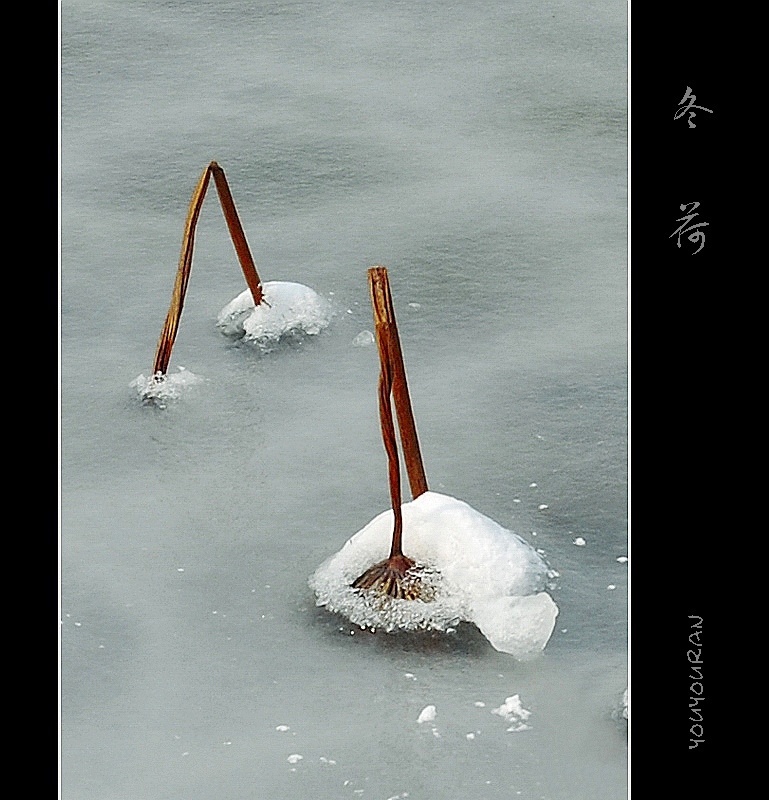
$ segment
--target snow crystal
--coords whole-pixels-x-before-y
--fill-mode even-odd
[[[188,371],[180,365],[176,373],[163,375],[159,372],[148,377],[142,374],[136,377],[128,386],[136,390],[143,402],[153,403],[161,408],[165,407],[166,401],[178,399],[182,390],[190,386],[204,382],[203,378]]]
[[[505,702],[497,708],[493,709],[491,713],[498,715],[504,718],[506,722],[511,723],[506,731],[515,732],[531,728],[526,723],[532,713],[523,707],[519,695],[516,694],[506,698]]]
[[[559,609],[544,589],[548,586],[549,565],[526,541],[461,501],[446,495],[429,491],[403,506],[403,550],[421,568],[421,581],[430,591],[430,600],[401,600],[352,588],[351,583],[368,568],[387,557],[390,548],[394,514],[391,509],[381,513],[347,541],[340,551],[323,562],[308,582],[316,595],[316,604],[343,615],[359,627],[386,630],[452,630],[460,621],[473,622],[496,649],[523,660],[535,657],[546,646],[554,627]]]
[[[427,705],[420,713],[416,722],[420,724],[427,722],[433,722],[436,718],[437,714],[435,705]]]
[[[245,290],[226,305],[220,312],[217,319],[217,326],[225,335],[238,336],[263,346],[271,345],[288,335],[317,335],[330,324],[333,313],[332,305],[310,288],[301,284],[281,281],[272,281],[262,284],[264,302],[255,307],[250,289]]]

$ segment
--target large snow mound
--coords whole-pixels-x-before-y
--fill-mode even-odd
[[[220,311],[217,320],[217,326],[225,335],[242,337],[246,340],[262,344],[273,344],[288,335],[317,335],[330,324],[334,312],[331,303],[307,286],[297,283],[281,281],[271,281],[263,284],[263,302],[255,306],[251,292],[247,289],[237,296]]]
[[[545,646],[552,633],[558,612],[557,606],[545,589],[552,571],[543,557],[522,538],[460,500],[435,492],[427,492],[403,506],[403,550],[423,571],[423,581],[430,587],[431,601],[394,599],[351,587],[352,582],[368,568],[389,555],[393,526],[393,513],[391,509],[381,513],[347,541],[340,551],[326,560],[310,578],[309,583],[316,595],[316,603],[344,616],[362,628],[383,629],[387,631],[429,629],[448,631],[461,622],[473,622],[496,649],[523,660],[535,657]]]

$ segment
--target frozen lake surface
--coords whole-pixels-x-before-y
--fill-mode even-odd
[[[61,794],[64,800],[338,800],[617,800],[627,795],[627,729],[621,703],[628,683],[626,2],[434,2],[72,1],[61,5]],[[528,542],[558,574],[550,593],[559,610],[553,633],[541,655],[523,663],[495,649],[474,625],[462,622],[454,631],[370,632],[317,605],[308,581],[320,565],[390,504],[377,406],[378,360],[365,270],[387,265],[430,490],[460,499]],[[221,333],[218,314],[246,288],[214,191],[202,208],[187,299],[169,371],[177,391],[162,404],[142,404],[134,380],[149,373],[171,293],[190,196],[202,170],[213,159],[224,168],[261,278],[309,285],[330,307],[328,327],[266,348]]]

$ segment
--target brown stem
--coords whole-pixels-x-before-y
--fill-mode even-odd
[[[392,392],[404,456],[411,492],[413,499],[428,491],[428,486],[420,449],[411,402],[390,289],[387,269],[381,265],[368,269],[369,284],[372,301],[377,338],[387,338],[387,350],[392,378]]]
[[[224,216],[245,278],[254,300],[255,306],[261,305],[263,297],[263,292],[260,279],[240,221],[234,203],[224,172],[217,162],[212,161],[210,165]]]
[[[400,475],[400,467],[398,450],[390,397],[392,389],[391,357],[389,350],[389,338],[385,329],[377,328],[377,340],[381,369],[378,387],[380,422],[385,449],[388,457],[388,472],[391,501],[394,514],[394,528],[390,555],[390,559],[403,556],[402,549],[402,521]]]
[[[210,168],[206,167],[193,193],[185,226],[180,258],[169,310],[158,343],[153,368],[153,374],[166,374],[172,350],[177,334],[191,269],[195,230],[210,177]]]
[[[170,306],[157,346],[153,368],[153,375],[166,375],[172,350],[177,335],[191,270],[196,227],[211,175],[213,175],[223,212],[243,273],[256,305],[261,304],[263,297],[261,283],[242,228],[223,169],[213,160],[205,169],[192,195],[185,227],[180,257]]]

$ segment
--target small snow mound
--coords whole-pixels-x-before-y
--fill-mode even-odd
[[[401,600],[354,588],[350,585],[372,565],[386,558],[390,548],[394,514],[391,509],[381,513],[347,541],[340,551],[323,562],[308,581],[316,595],[316,604],[344,616],[362,628],[383,629],[452,631],[461,622],[474,622],[495,648],[520,660],[532,659],[544,648],[553,631],[559,609],[546,592],[551,571],[546,561],[523,539],[461,501],[449,496],[429,491],[403,506],[403,551],[416,562],[427,600]]]
[[[164,375],[159,372],[147,377],[142,374],[138,376],[129,384],[130,388],[134,388],[143,402],[153,403],[164,409],[166,401],[178,399],[182,391],[188,387],[203,382],[204,378],[188,371],[180,366],[177,373]]]
[[[255,307],[251,291],[247,289],[237,296],[220,311],[216,325],[225,335],[243,338],[263,346],[269,346],[288,336],[317,335],[330,324],[333,313],[333,305],[310,288],[298,283],[279,281],[271,281],[263,284],[263,302]]]

